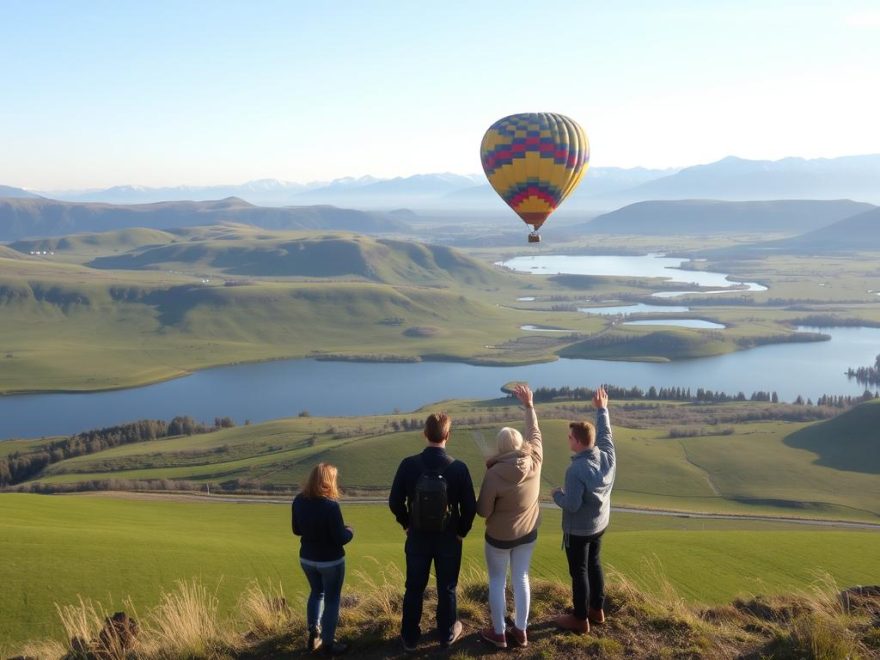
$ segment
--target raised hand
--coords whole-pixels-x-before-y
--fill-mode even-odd
[[[517,399],[526,407],[533,407],[533,394],[528,385],[520,383],[514,387],[513,392]]]
[[[599,386],[595,393],[593,397],[593,402],[594,406],[598,409],[603,409],[607,408],[608,396],[604,386]]]

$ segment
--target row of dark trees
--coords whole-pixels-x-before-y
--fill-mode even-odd
[[[875,365],[866,367],[860,367],[856,369],[850,368],[846,371],[848,378],[855,378],[858,383],[865,385],[880,385],[880,353],[875,357]]]
[[[34,478],[50,465],[73,457],[96,453],[106,449],[122,445],[149,441],[159,438],[205,433],[234,426],[234,421],[230,417],[215,418],[213,425],[201,423],[188,416],[178,416],[167,422],[160,420],[141,420],[131,423],[87,431],[41,445],[38,449],[28,452],[13,452],[0,460],[0,487],[16,484]]]
[[[646,390],[636,386],[625,388],[606,384],[606,391],[612,400],[656,400],[707,403],[722,403],[734,401],[757,401],[779,403],[779,398],[776,392],[755,391],[748,397],[742,392],[733,394],[701,388],[694,389],[681,387],[657,387],[651,386]],[[566,400],[591,400],[596,390],[586,387],[575,387],[563,386],[556,388],[539,387],[534,392],[534,400],[540,402],[549,402],[557,399]]]
[[[612,400],[662,400],[698,403],[718,403],[751,401],[758,402],[780,403],[778,395],[775,391],[755,391],[748,396],[741,391],[733,394],[701,388],[697,388],[694,392],[691,388],[675,387],[650,387],[646,390],[636,386],[628,388],[606,385],[606,390]],[[556,388],[541,387],[534,390],[534,399],[538,402],[548,402],[556,400],[591,400],[596,390],[586,387],[574,387],[564,386]],[[816,400],[815,405],[842,408],[846,408],[878,397],[878,393],[866,389],[862,395],[822,395]],[[813,401],[798,395],[792,403],[796,405],[814,405]],[[878,368],[880,368],[880,356],[878,356]]]

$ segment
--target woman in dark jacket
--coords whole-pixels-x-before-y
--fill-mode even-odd
[[[337,467],[320,462],[311,472],[301,492],[294,498],[292,506],[292,523],[293,533],[301,537],[300,562],[311,589],[307,604],[308,638],[308,649],[313,652],[323,645],[325,653],[332,655],[342,654],[348,646],[334,639],[339,616],[340,598],[345,572],[345,553],[343,548],[353,537],[353,530],[344,523],[338,502]]]

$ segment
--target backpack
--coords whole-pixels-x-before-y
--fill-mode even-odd
[[[416,482],[411,508],[410,523],[413,530],[423,532],[443,532],[446,528],[450,517],[448,493],[448,483],[441,471],[452,462],[450,458],[448,463],[441,469],[428,469],[424,468]]]

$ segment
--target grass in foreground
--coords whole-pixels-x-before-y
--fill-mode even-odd
[[[810,589],[794,595],[737,599],[731,604],[709,608],[689,605],[664,578],[658,577],[660,589],[653,593],[644,592],[621,574],[611,573],[606,608],[608,621],[582,636],[556,631],[552,621],[570,603],[568,585],[548,580],[533,580],[529,646],[501,652],[481,641],[478,631],[488,623],[486,574],[470,567],[464,571],[459,586],[459,616],[464,625],[465,636],[450,650],[441,649],[431,634],[423,636],[418,656],[464,658],[513,655],[522,658],[652,657],[657,658],[809,657],[835,659],[875,657],[880,650],[880,593],[867,590],[840,592],[830,578],[819,579]],[[57,607],[67,642],[36,642],[19,649],[24,656],[39,658],[100,658],[110,660],[126,658],[277,658],[308,657],[305,647],[304,593],[288,601],[280,587],[252,583],[238,601],[238,609],[231,617],[219,618],[215,595],[197,581],[184,581],[162,596],[161,604],[139,617],[115,614],[115,624],[99,603],[80,599],[78,604]],[[403,576],[397,568],[362,577],[362,589],[344,588],[342,614],[337,637],[350,644],[349,658],[405,658],[398,637]],[[436,593],[429,586],[422,627],[430,629],[436,604]]]

